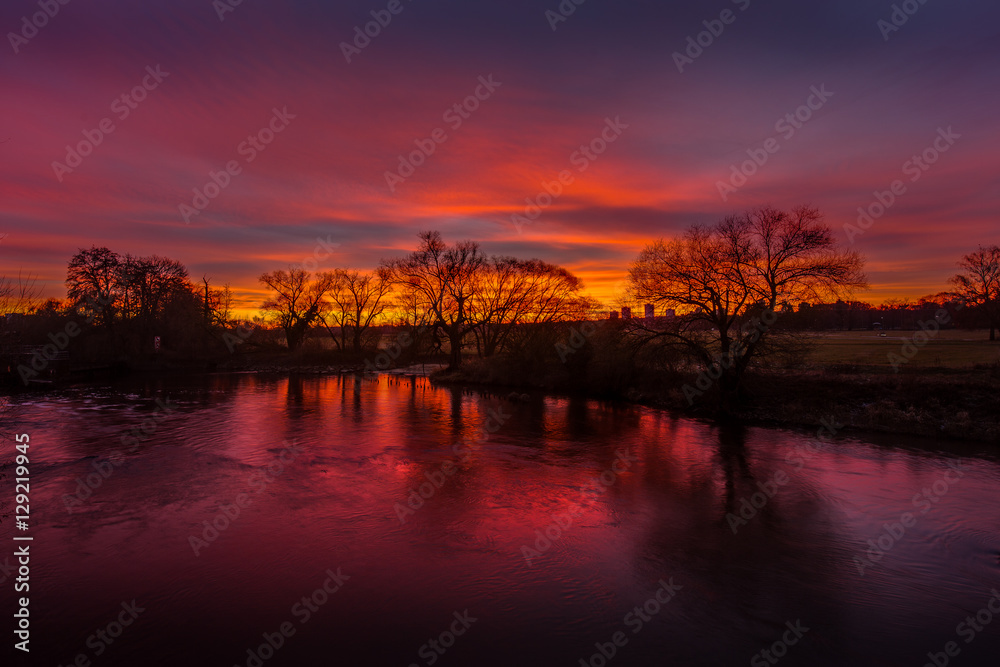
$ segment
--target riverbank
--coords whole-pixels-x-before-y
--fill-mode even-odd
[[[731,418],[750,424],[775,426],[818,427],[834,419],[846,431],[891,433],[1000,444],[1000,367],[993,366],[976,369],[905,369],[898,374],[868,366],[828,366],[816,368],[757,371],[746,378],[747,400]],[[472,360],[457,371],[443,371],[431,375],[431,381],[440,384],[468,385],[515,390],[538,390],[593,398],[621,400],[671,410],[690,416],[714,419],[719,417],[711,389],[692,401],[685,396],[684,385],[695,386],[695,377],[679,373],[665,374],[658,379],[645,374],[614,383],[598,383],[568,373],[564,376],[507,373],[489,360]]]
[[[973,368],[903,367],[898,374],[876,365],[814,364],[803,368],[757,371],[746,377],[747,400],[731,418],[750,424],[774,426],[817,427],[832,419],[843,425],[843,430],[900,434],[1000,444],[1000,365],[991,364]],[[99,382],[127,375],[165,375],[228,372],[286,373],[300,375],[330,375],[371,371],[406,373],[415,365],[435,383],[484,387],[492,391],[535,391],[625,401],[673,411],[693,417],[718,419],[713,387],[690,401],[683,387],[696,387],[696,376],[623,363],[576,363],[535,365],[500,359],[469,358],[457,372],[441,368],[443,358],[412,358],[394,368],[378,368],[366,356],[326,351],[301,351],[273,350],[250,351],[220,358],[198,360],[167,354],[155,355],[123,365],[70,373],[28,386],[10,382],[1,393],[12,394]]]
[[[43,392],[73,386],[86,386],[132,376],[173,376],[212,373],[281,373],[299,375],[330,375],[376,371],[389,373],[427,375],[445,366],[445,357],[412,355],[397,360],[399,365],[385,364],[375,352],[359,353],[324,350],[302,350],[291,352],[285,349],[259,349],[222,356],[195,358],[166,351],[159,353],[79,367],[66,366],[58,369],[47,369],[46,373],[25,383],[14,373],[8,373],[0,384],[0,395],[11,395],[27,392]]]

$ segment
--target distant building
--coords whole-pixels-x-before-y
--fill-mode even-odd
[[[655,316],[655,310],[653,304],[645,304],[644,311],[645,319],[652,320]]]
[[[619,313],[616,311],[610,311],[609,315],[609,319],[611,320],[615,320],[619,319]]]
[[[665,312],[665,317],[669,318],[673,318],[676,317],[675,310],[673,309],[667,309]]]
[[[632,317],[631,311],[630,307],[622,307],[621,312],[622,319],[631,319]]]

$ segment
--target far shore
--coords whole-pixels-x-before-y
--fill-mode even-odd
[[[724,419],[752,425],[817,428],[834,423],[840,432],[896,434],[1000,444],[1000,370],[913,369],[894,374],[875,367],[853,366],[829,366],[821,369],[759,371],[747,379],[748,396],[742,409]],[[447,370],[430,375],[434,384],[479,387],[503,395],[513,391],[516,397],[527,391],[624,401],[667,410],[688,416],[713,420],[721,419],[708,394],[691,404],[680,391],[685,379],[677,377],[658,386],[628,387],[618,390],[589,386],[585,383],[553,384],[526,376],[519,382],[499,381],[487,366],[471,363],[456,371]]]
[[[827,359],[797,369],[757,370],[746,379],[747,397],[741,409],[725,418],[751,425],[816,428],[833,422],[844,432],[896,434],[1000,444],[1000,365],[994,363],[962,368],[903,367],[897,372],[879,365],[833,363]],[[0,392],[10,394],[103,384],[116,378],[247,372],[321,376],[372,372],[428,376],[435,385],[460,385],[522,400],[522,393],[571,396],[621,401],[663,409],[687,416],[719,421],[710,391],[693,402],[684,396],[682,387],[695,379],[679,374],[662,377],[649,377],[617,386],[567,374],[553,374],[551,369],[514,369],[502,359],[467,358],[458,371],[447,368],[443,357],[409,359],[396,366],[374,366],[366,356],[351,357],[320,352],[291,354],[274,349],[210,360],[152,357],[141,362],[87,374],[74,374],[29,387],[9,385]]]

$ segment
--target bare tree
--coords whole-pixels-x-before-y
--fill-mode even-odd
[[[112,326],[116,310],[116,303],[119,299],[118,289],[122,259],[118,254],[105,247],[93,247],[87,250],[81,249],[71,259],[68,266],[66,283],[68,296],[74,308],[87,308],[96,311],[98,321],[108,327]]]
[[[0,275],[0,316],[14,313],[27,314],[39,306],[38,300],[41,294],[41,288],[37,284],[37,276],[29,273],[24,275],[19,269],[16,280]]]
[[[19,269],[17,278],[13,279],[0,275],[0,345],[14,342],[15,338],[11,337],[14,331],[20,328],[13,325],[6,316],[14,314],[27,314],[37,308],[41,290],[37,284],[36,277],[29,273],[24,275]],[[6,234],[0,234],[0,241],[6,238]]]
[[[257,279],[275,293],[262,306],[263,310],[273,315],[285,332],[288,349],[293,350],[300,348],[308,330],[321,316],[327,305],[324,298],[332,286],[334,278],[332,273],[319,273],[314,279],[310,279],[310,273],[302,269],[291,268],[287,271],[279,270],[263,274]]]
[[[203,284],[201,302],[204,322],[208,325],[228,326],[232,318],[234,298],[231,288],[230,283],[225,283],[221,289],[212,288],[209,276],[202,276]]]
[[[996,341],[996,330],[1000,327],[1000,246],[980,247],[978,250],[964,256],[958,264],[963,271],[952,277],[951,282],[958,288],[954,294],[965,306],[979,309],[986,320],[990,331],[989,340]]]
[[[413,303],[428,316],[433,325],[443,330],[448,338],[450,346],[449,366],[456,369],[461,365],[463,340],[478,324],[472,317],[471,303],[481,269],[485,266],[486,260],[477,243],[470,241],[459,242],[450,247],[444,243],[439,232],[421,232],[419,248],[405,258],[382,262],[383,266],[390,270],[394,285],[404,294],[404,300]]]
[[[211,305],[212,317],[214,321],[223,326],[227,326],[231,321],[233,317],[235,297],[232,291],[230,283],[226,282],[221,289],[213,290],[211,294]]]
[[[583,283],[565,269],[537,260],[520,260],[513,257],[493,256],[481,270],[471,302],[471,310],[477,325],[475,330],[482,355],[486,357],[492,356],[507,344],[513,332],[523,325],[538,324],[585,317],[586,302],[579,294]]]
[[[361,352],[364,334],[384,312],[388,305],[388,296],[392,289],[391,273],[386,267],[381,267],[374,272],[366,273],[353,270],[337,269],[333,271],[333,279],[329,292],[331,307],[329,317],[340,329],[340,339],[333,338],[341,349],[346,349],[349,335],[354,352]]]
[[[739,398],[745,369],[767,345],[776,310],[780,304],[819,300],[828,296],[838,296],[867,286],[861,257],[856,252],[837,249],[833,234],[816,209],[804,206],[785,212],[767,206],[727,218],[712,226],[692,226],[682,238],[655,242],[644,249],[628,271],[630,292],[637,303],[650,303],[677,310],[679,317],[651,337],[683,345],[706,370],[718,378],[722,410],[728,410]]]
[[[117,279],[117,291],[122,304],[120,311],[124,318],[138,320],[144,327],[161,318],[165,309],[172,299],[182,294],[188,295],[193,293],[193,287],[188,280],[188,271],[179,261],[155,255],[147,257],[136,257],[126,254],[120,263]]]

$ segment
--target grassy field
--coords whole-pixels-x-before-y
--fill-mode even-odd
[[[902,357],[902,347],[910,342],[917,331],[887,331],[885,338],[872,331],[852,331],[848,332],[828,332],[810,335],[815,345],[806,358],[809,365],[823,365],[840,364],[891,367],[888,356],[891,352]],[[1000,342],[991,343],[988,339],[988,331],[949,330],[940,332],[917,351],[906,366],[910,368],[970,368],[982,364],[994,364],[1000,362]]]

